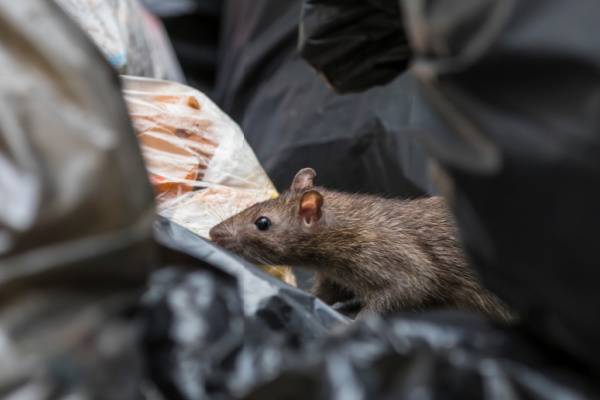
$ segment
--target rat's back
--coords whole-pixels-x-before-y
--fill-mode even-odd
[[[324,205],[330,205],[325,211],[333,215],[328,222],[329,238],[339,234],[343,237],[349,237],[348,232],[352,232],[355,243],[351,244],[334,240],[336,256],[332,256],[332,262],[323,266],[319,273],[363,297],[366,310],[379,312],[423,309],[441,306],[480,310],[503,319],[508,316],[503,307],[493,295],[482,288],[464,257],[455,225],[444,199],[440,197],[409,200],[389,199],[366,195],[348,194],[324,191]]]

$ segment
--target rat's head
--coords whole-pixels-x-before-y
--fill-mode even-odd
[[[276,265],[293,263],[297,254],[302,253],[302,247],[306,237],[310,235],[323,224],[322,217],[323,196],[314,187],[315,170],[309,168],[304,168],[297,173],[289,190],[285,192],[278,198],[255,204],[247,209],[212,228],[209,234],[212,240],[221,246],[256,263]]]

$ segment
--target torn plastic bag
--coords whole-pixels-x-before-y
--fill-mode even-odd
[[[568,363],[557,353],[517,331],[498,327],[474,316],[450,312],[395,316],[385,319],[374,317],[351,324],[320,301],[303,292],[285,285],[235,257],[222,252],[213,244],[199,240],[189,231],[162,218],[155,227],[156,237],[165,249],[163,258],[178,266],[195,265],[193,270],[182,268],[163,270],[155,274],[144,298],[144,347],[151,376],[165,398],[192,399],[382,399],[394,398],[505,399],[597,398],[600,393],[598,386],[581,365]],[[238,278],[239,289],[229,275],[214,272],[215,267]],[[209,262],[212,266],[201,267],[192,257]]]
[[[428,175],[427,160],[413,133],[414,128],[429,124],[432,119],[415,92],[415,82],[411,76],[403,76],[388,86],[375,88],[364,93],[338,96],[297,53],[299,18],[302,2],[298,0],[279,2],[264,0],[247,1],[229,0],[224,8],[221,58],[215,100],[230,117],[239,122],[249,143],[278,190],[286,190],[298,169],[309,166],[315,168],[320,183],[327,187],[352,192],[364,192],[401,197],[415,197],[434,190]]]
[[[178,223],[206,239],[211,227],[256,203],[276,197],[278,194],[247,143],[240,128],[203,94],[189,87],[172,82],[123,76],[124,94],[156,194],[157,207],[160,214]],[[294,276],[289,268],[266,267],[271,272],[291,284],[295,284]]]
[[[388,83],[397,77],[398,73],[406,69],[411,58],[411,52],[400,15],[398,0],[347,0],[342,2],[327,0],[309,0],[304,2],[302,11],[299,47],[301,55],[322,74],[338,92],[352,92],[364,90],[374,86]]]
[[[183,82],[184,78],[176,57],[162,25],[158,19],[145,10],[137,0],[55,0],[88,34],[95,42],[119,73],[163,79],[173,80]]]
[[[89,398],[122,399],[141,398],[149,384],[142,385],[143,361],[138,345],[138,329],[130,316],[147,276],[156,266],[151,230],[154,213],[152,193],[139,150],[120,91],[117,76],[81,30],[64,15],[53,2],[44,0],[0,1],[0,169],[0,397],[14,399]]]

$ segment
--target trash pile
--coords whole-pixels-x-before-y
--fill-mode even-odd
[[[136,1],[94,1],[0,0],[0,339],[0,394],[5,398],[194,399],[344,399],[413,398],[499,399],[598,398],[600,324],[597,320],[595,229],[599,225],[600,181],[597,79],[600,50],[593,39],[598,5],[593,0],[531,2],[471,1],[459,7],[451,0],[413,1],[376,0],[339,2],[331,0],[228,2],[224,10],[224,66],[216,86],[214,101],[184,83],[163,31],[157,47],[156,36],[138,28],[146,13]],[[322,182],[336,189],[388,192],[405,198],[439,189],[451,203],[466,250],[484,284],[521,314],[520,324],[502,327],[479,316],[449,310],[370,317],[354,322],[306,292],[288,267],[255,267],[206,240],[209,227],[251,204],[277,195],[292,172],[314,161],[323,166]],[[343,97],[333,92],[366,91]],[[146,53],[162,47],[160,58]],[[295,53],[298,30],[300,55]]]

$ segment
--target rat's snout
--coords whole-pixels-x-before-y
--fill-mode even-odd
[[[211,240],[218,243],[218,241],[224,239],[225,235],[225,233],[223,228],[220,223],[210,229],[209,234]]]
[[[221,223],[213,227],[209,232],[210,239],[217,244],[223,247],[227,248],[233,243],[235,236],[235,231],[232,227],[225,223]]]

